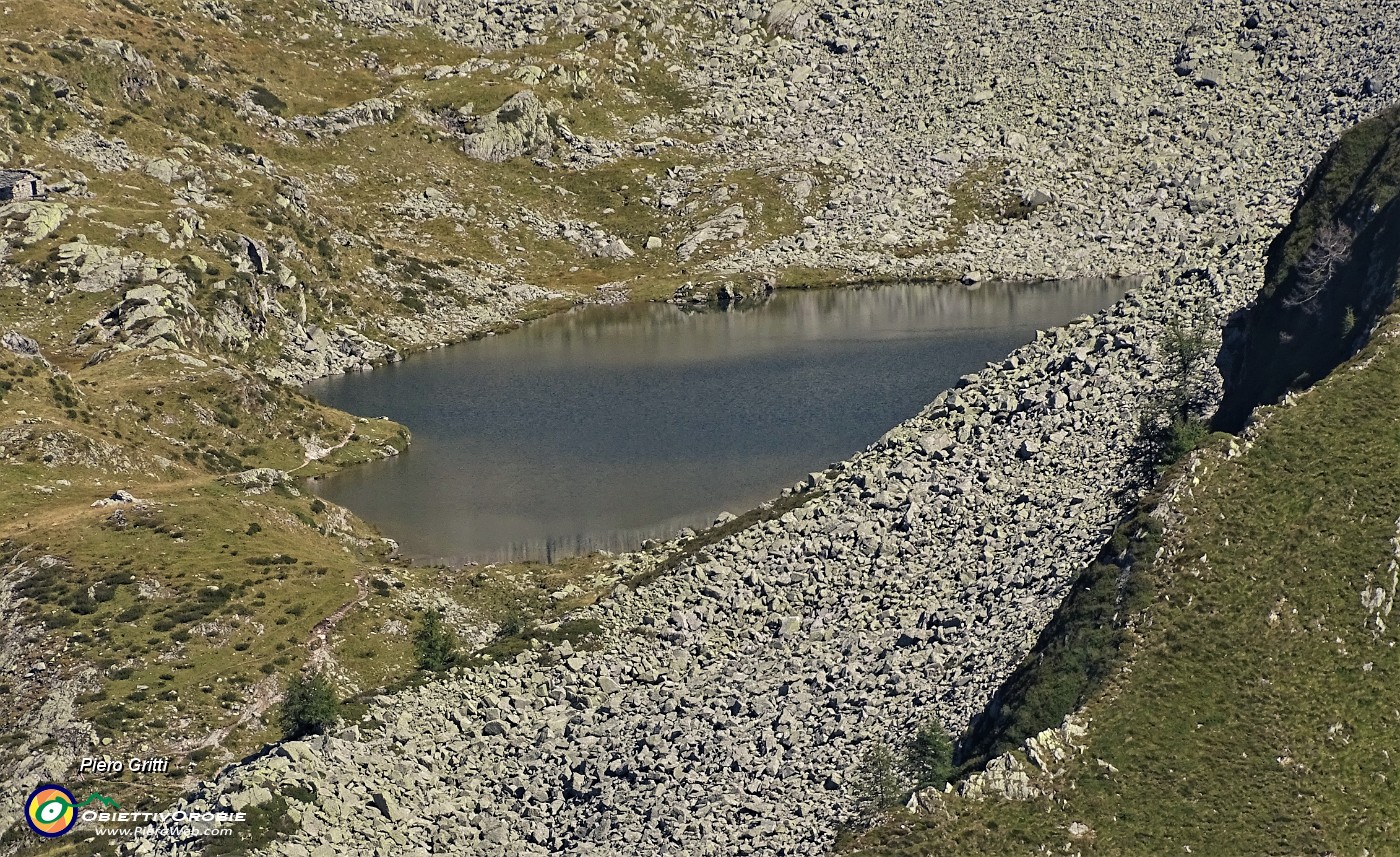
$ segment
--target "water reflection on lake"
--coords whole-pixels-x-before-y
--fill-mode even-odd
[[[705,526],[721,511],[743,512],[811,472],[860,450],[969,372],[1031,340],[1035,332],[1114,303],[1131,284],[1124,280],[1081,280],[1032,285],[987,284],[977,289],[919,284],[776,294],[767,304],[740,311],[696,313],[656,304],[588,308],[548,318],[514,332],[416,356],[403,363],[312,383],[307,391],[341,409],[365,416],[387,415],[412,429],[415,444],[399,458],[353,468],[319,481],[314,490],[371,521],[413,557],[453,560],[549,559],[597,549],[632,550],[645,538],[669,538],[681,526]]]

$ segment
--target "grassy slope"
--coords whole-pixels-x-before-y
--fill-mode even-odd
[[[1400,325],[1392,315],[1374,344],[1289,408],[1277,409],[1248,453],[1228,459],[1219,447],[1205,452],[1179,508],[1185,519],[1168,535],[1175,554],[1153,568],[1155,599],[1138,624],[1128,666],[1104,694],[1088,706],[1089,748],[1054,785],[1054,798],[1026,803],[948,801],[947,811],[920,817],[900,815],[852,844],[851,853],[890,855],[1075,853],[1152,855],[1185,853],[1230,855],[1387,853],[1396,840],[1394,809],[1400,802],[1399,760],[1387,753],[1400,720],[1400,653],[1395,619],[1383,630],[1362,605],[1360,594],[1367,584],[1395,592],[1392,567],[1400,503],[1400,349],[1394,344]],[[1066,831],[1076,821],[1091,831],[1075,838]]]
[[[325,460],[301,467],[304,477],[373,457],[407,439],[392,422],[358,420],[222,367],[192,343],[208,365],[196,368],[161,354],[126,354],[92,367],[70,341],[83,322],[107,310],[118,296],[63,290],[47,302],[57,246],[82,233],[90,242],[177,260],[200,255],[211,269],[194,297],[204,307],[225,287],[242,292],[220,243],[242,233],[262,239],[308,286],[308,319],[326,324],[410,311],[379,278],[356,279],[388,258],[411,278],[437,264],[500,264],[505,277],[587,295],[603,282],[637,279],[636,298],[667,296],[684,275],[671,249],[688,228],[728,204],[711,200],[679,218],[645,201],[669,166],[694,166],[701,195],[728,184],[751,215],[750,242],[795,228],[797,217],[768,176],[713,163],[682,145],[581,170],[473,162],[460,154],[458,142],[416,121],[412,111],[472,104],[482,114],[525,86],[507,70],[425,82],[422,69],[475,57],[425,30],[381,36],[338,23],[317,3],[233,2],[239,20],[219,21],[173,2],[65,4],[18,0],[7,5],[0,49],[0,152],[38,164],[51,179],[75,170],[86,174],[91,198],[66,200],[73,212],[55,235],[12,254],[9,262],[37,275],[33,288],[0,293],[0,328],[34,336],[60,373],[0,352],[0,432],[12,432],[0,454],[0,572],[20,584],[19,615],[57,678],[71,679],[92,668],[77,707],[117,758],[138,749],[175,758],[168,781],[128,779],[108,792],[130,807],[160,805],[187,775],[204,775],[277,734],[270,718],[240,716],[312,654],[316,622],[369,591],[331,633],[332,661],[344,693],[402,682],[412,659],[404,629],[430,601],[446,593],[482,622],[522,615],[518,631],[495,648],[537,644],[557,632],[530,626],[591,598],[600,561],[494,568],[469,576],[389,562],[369,527],[290,489],[248,494],[217,479],[242,467],[296,468],[304,462],[301,439],[352,440]],[[573,99],[552,76],[536,88],[542,99],[560,98],[574,132],[628,141],[630,127],[647,116],[673,117],[693,103],[658,60],[649,64],[570,37],[490,57],[513,68],[526,62],[594,70],[594,89]],[[142,231],[156,221],[177,234],[172,188],[135,169],[105,174],[55,144],[84,126],[125,141],[140,158],[186,158],[208,181],[203,230],[184,248],[169,247]],[[407,107],[394,122],[295,145],[235,112],[234,102],[257,86],[276,94],[282,115],[317,114],[376,96],[393,96]],[[498,227],[522,210],[594,222],[638,249],[650,233],[664,236],[666,248],[625,261],[582,256],[573,245],[522,226]],[[49,747],[35,745],[25,724],[50,690],[21,673],[1,688],[13,702],[0,718],[0,768]],[[468,219],[405,220],[385,207],[430,187],[478,214]],[[133,98],[121,85],[133,67],[95,47],[101,38],[120,38],[150,62],[155,83]],[[253,167],[251,151],[306,188],[308,212],[278,203],[281,181]],[[118,488],[147,501],[141,510],[124,509],[125,524],[89,504]],[[339,229],[366,239],[368,245],[321,250],[322,240]],[[68,103],[53,97],[42,75],[63,77],[75,91]],[[580,593],[560,602],[548,594],[576,583]],[[31,575],[37,556],[60,562]],[[276,341],[260,341],[254,352],[276,353]],[[294,293],[275,297],[294,311]],[[528,311],[558,310],[566,300]]]
[[[245,234],[298,245],[301,259],[292,267],[305,282],[349,288],[359,272],[372,269],[372,255],[362,248],[337,249],[333,264],[316,253],[317,240],[341,229],[366,238],[377,248],[398,251],[431,265],[462,261],[502,266],[507,276],[585,297],[603,282],[627,282],[640,299],[666,297],[702,259],[679,263],[673,249],[696,224],[733,202],[744,202],[751,227],[743,242],[755,244],[796,229],[800,216],[784,198],[774,177],[716,162],[688,145],[707,136],[681,116],[697,102],[664,67],[680,55],[641,63],[634,51],[615,54],[612,45],[585,44],[578,35],[487,56],[509,67],[426,81],[422,70],[478,57],[422,29],[387,36],[339,23],[316,3],[251,0],[227,5],[238,13],[238,23],[221,23],[168,3],[77,5],[59,19],[48,2],[18,0],[4,19],[11,40],[0,46],[0,89],[14,96],[2,105],[18,123],[14,145],[52,174],[60,169],[82,170],[90,179],[92,213],[70,219],[59,234],[18,255],[19,260],[42,260],[52,247],[80,232],[91,239],[178,259],[181,254],[138,232],[148,222],[169,219],[170,188],[136,170],[104,175],[52,144],[84,125],[127,142],[138,155],[155,158],[176,147],[208,176],[211,197],[224,205],[201,210],[207,234]],[[628,151],[638,139],[631,127],[648,117],[677,122],[667,132],[682,144],[580,170],[540,167],[523,158],[504,164],[484,164],[461,155],[460,141],[416,116],[469,105],[481,116],[526,87],[563,105],[558,115],[577,133],[620,141]],[[235,114],[234,102],[257,88],[274,94],[279,116],[316,115],[372,97],[391,97],[404,107],[395,121],[313,141],[293,131],[294,143]],[[631,260],[594,257],[518,222],[523,211],[594,223],[640,252]],[[158,85],[146,88],[144,100],[122,94],[123,63],[89,46],[92,38],[120,38],[149,60]],[[695,169],[698,210],[675,216],[658,207],[653,186],[674,166]],[[389,208],[432,187],[475,216],[406,221]],[[312,216],[274,205],[279,184],[248,164],[243,151],[266,157],[277,173],[304,184]],[[36,73],[65,78],[98,118],[89,123],[31,82]],[[405,312],[393,295],[357,295],[360,310]],[[513,70],[533,63],[552,72],[532,87],[515,78]],[[561,73],[590,71],[592,83],[579,93]],[[226,270],[219,251],[195,245],[187,250]],[[650,234],[663,238],[661,250],[640,250]],[[733,192],[727,203],[707,196],[728,184]],[[113,228],[137,228],[138,234],[118,236]],[[188,141],[210,147],[206,153],[190,148]]]

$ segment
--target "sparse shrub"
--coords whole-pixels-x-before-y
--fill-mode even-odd
[[[43,615],[43,623],[50,629],[58,629],[75,625],[78,621],[77,617],[70,613],[66,612],[55,612]]]
[[[265,556],[249,557],[245,559],[246,564],[257,566],[290,565],[295,565],[297,560],[294,556],[286,554],[273,554],[275,555]]]
[[[497,638],[523,636],[534,624],[530,617],[519,609],[510,609],[502,616],[497,633]]]
[[[1197,447],[1209,432],[1199,413],[1203,405],[1203,388],[1201,382],[1201,367],[1209,355],[1205,325],[1186,326],[1178,321],[1168,325],[1162,344],[1168,366],[1168,388],[1143,414],[1142,435],[1160,467],[1169,465],[1179,460]]]
[[[894,755],[884,742],[876,742],[867,748],[852,773],[852,789],[857,803],[858,821],[864,824],[872,824],[878,820],[881,814],[897,804],[901,793],[901,786]]]
[[[1168,463],[1178,461],[1197,448],[1209,433],[1209,428],[1202,419],[1189,415],[1185,417],[1176,417],[1171,420],[1165,432],[1165,440],[1162,452],[1164,460]]]

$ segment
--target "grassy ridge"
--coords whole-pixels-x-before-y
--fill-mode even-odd
[[[1132,516],[1119,525],[1095,561],[1075,577],[1059,609],[1039,637],[1034,648],[998,690],[982,714],[975,718],[959,741],[955,760],[963,773],[982,768],[989,759],[1018,747],[1041,731],[1059,726],[1067,714],[1074,712],[1095,696],[1121,665],[1124,645],[1130,640],[1129,625],[1152,598],[1148,578],[1153,557],[1161,544],[1161,523],[1151,515],[1159,498],[1151,495],[1140,501]]]
[[[899,818],[858,840],[851,853],[894,855],[961,853],[1024,854],[1067,848],[1081,853],[1147,855],[1187,853],[1223,855],[1387,853],[1396,840],[1394,809],[1400,802],[1399,760],[1384,752],[1400,722],[1398,623],[1363,606],[1362,592],[1379,586],[1390,603],[1400,498],[1400,352],[1393,345],[1400,326],[1392,315],[1374,344],[1289,408],[1277,410],[1246,454],[1228,458],[1225,442],[1205,452],[1176,507],[1184,519],[1168,535],[1169,553],[1152,566],[1153,601],[1135,630],[1126,665],[1084,712],[1091,723],[1088,748],[1054,784],[1054,798],[1024,803],[949,801],[944,815]],[[1072,822],[1088,826],[1077,837],[1069,832]]]
[[[1269,298],[1288,286],[1289,280],[1296,276],[1297,267],[1320,230],[1338,218],[1356,220],[1366,208],[1380,212],[1400,191],[1400,106],[1396,106],[1360,123],[1341,137],[1312,174],[1304,198],[1297,207],[1288,226],[1271,246],[1262,297]]]

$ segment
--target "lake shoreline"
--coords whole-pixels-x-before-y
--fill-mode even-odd
[[[847,458],[985,362],[998,360],[1043,330],[1117,300],[1132,281],[1097,279],[1023,285],[992,283],[974,289],[906,283],[812,292],[784,291],[762,303],[748,303],[728,312],[701,312],[662,303],[579,308],[465,350],[439,351],[367,376],[347,375],[315,382],[305,390],[333,407],[359,414],[385,414],[412,429],[419,442],[408,455],[334,476],[314,489],[326,499],[348,507],[396,540],[404,554],[429,563],[545,561],[594,549],[626,554],[645,540],[670,541],[681,528],[704,529],[720,514],[742,513],[831,462]],[[461,532],[509,526],[495,548]],[[557,522],[540,531],[502,517],[509,515]],[[561,414],[569,414],[568,427],[555,427]],[[476,450],[477,437],[493,441]]]

